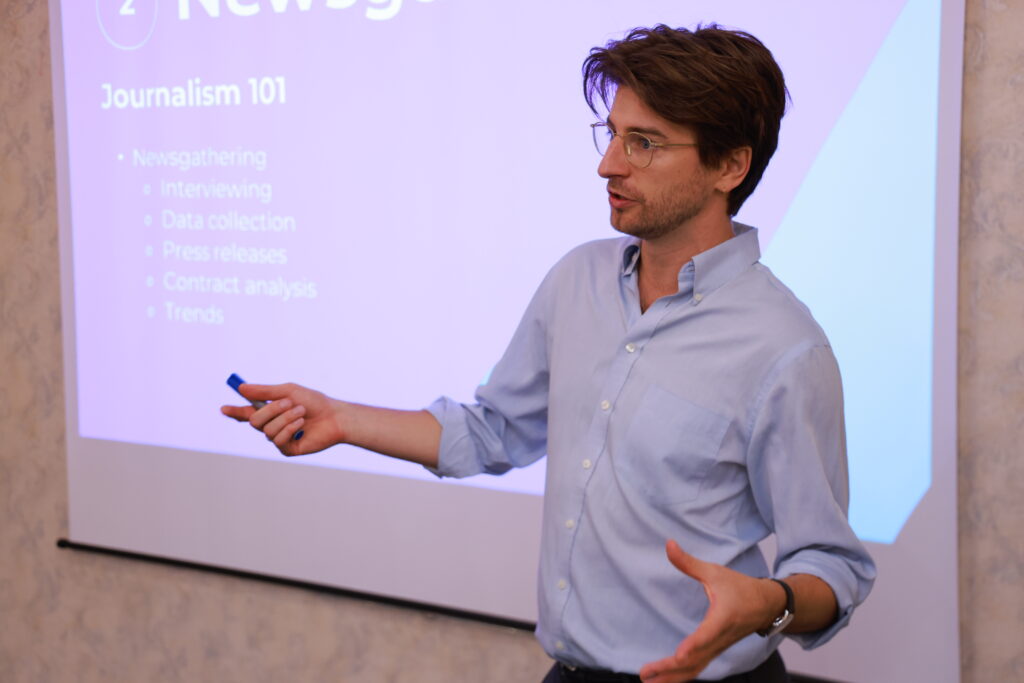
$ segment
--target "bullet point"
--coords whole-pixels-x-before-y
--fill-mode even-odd
[[[151,192],[151,185],[147,184],[143,186],[143,191],[145,195],[149,195]]]
[[[147,308],[147,316],[151,318],[155,317],[155,309],[152,305]]]
[[[153,277],[149,275],[146,279],[146,285],[150,287],[152,287],[153,286],[155,281]]]
[[[152,256],[153,254],[153,247],[149,245],[148,244],[145,248],[145,255],[148,256]]]
[[[152,216],[147,214],[144,218],[144,224],[149,227],[152,223]]]

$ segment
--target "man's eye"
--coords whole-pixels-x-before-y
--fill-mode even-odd
[[[643,150],[650,150],[653,146],[652,142],[645,137],[635,134],[631,137],[633,138],[632,142],[638,149]]]

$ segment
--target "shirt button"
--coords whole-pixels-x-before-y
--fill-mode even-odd
[[[592,465],[592,461],[589,459],[585,459],[582,461],[582,465],[584,469],[590,469]]]
[[[572,519],[568,519],[565,523],[566,528],[571,529],[575,528],[575,521]]]
[[[556,641],[555,645],[556,649],[561,651],[565,649],[565,645],[562,641],[558,640],[560,641]]]
[[[636,349],[636,345],[632,343],[627,343],[625,347],[626,351],[629,353],[634,353]]]
[[[562,579],[560,580],[559,580],[557,585],[559,589],[560,590],[564,590],[566,589],[568,584],[567,584],[566,580]]]
[[[692,296],[694,301],[699,303],[703,299],[703,295],[700,293],[696,293]]]
[[[600,404],[601,409],[605,411],[609,410],[611,406],[611,403],[607,400],[603,400]]]

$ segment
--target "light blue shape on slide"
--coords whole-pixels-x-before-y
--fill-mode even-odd
[[[941,3],[935,0],[911,0],[901,13],[813,165],[764,255],[764,261],[810,308],[831,341],[842,372],[845,393],[851,494],[850,521],[861,539],[891,544],[931,484],[931,443],[936,150],[940,20]]]

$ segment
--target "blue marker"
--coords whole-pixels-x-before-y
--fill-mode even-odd
[[[240,395],[239,386],[245,382],[238,374],[232,373],[227,380],[227,384]],[[267,402],[256,400],[252,400],[246,399],[257,410],[265,406]],[[299,430],[293,435],[293,440],[300,440],[304,433],[304,430]]]

